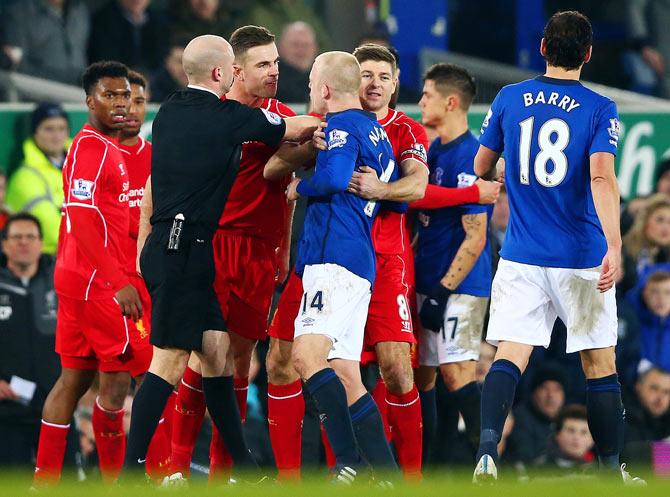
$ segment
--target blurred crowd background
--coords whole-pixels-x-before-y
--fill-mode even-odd
[[[0,138],[11,153],[0,157],[0,219],[2,254],[0,273],[0,441],[0,465],[31,469],[33,455],[13,450],[12,437],[38,436],[42,402],[59,373],[59,361],[53,349],[57,301],[51,281],[63,200],[61,169],[71,138],[76,132],[67,98],[38,98],[16,87],[15,75],[25,75],[76,87],[85,65],[103,59],[119,60],[148,76],[151,101],[157,103],[187,83],[180,64],[184,47],[193,36],[212,32],[228,37],[235,28],[245,24],[264,25],[276,34],[281,58],[278,99],[293,104],[306,104],[308,73],[315,56],[326,49],[351,50],[363,40],[395,45],[401,56],[400,108],[419,102],[422,64],[442,56],[469,61],[475,71],[482,59],[507,66],[509,77],[544,70],[537,48],[547,14],[572,6],[591,16],[594,26],[594,58],[584,71],[585,80],[662,99],[640,101],[657,112],[657,133],[670,135],[670,94],[670,0],[543,0],[427,0],[422,2],[369,0],[0,0],[0,100],[33,101],[32,105],[0,104],[0,114],[19,109],[19,119]],[[626,429],[625,460],[670,476],[670,154],[670,142],[662,142],[649,167],[634,174],[644,185],[626,191],[620,207],[624,249],[622,276],[616,287],[619,321],[618,370],[625,391]],[[501,444],[502,460],[524,479],[538,467],[564,474],[592,472],[594,463],[593,444],[586,420],[584,378],[577,354],[565,354],[565,328],[559,320],[549,349],[536,349],[518,392]],[[473,454],[453,400],[443,385],[438,385],[439,431],[425,462],[430,466],[449,468],[473,464]],[[260,343],[253,366],[246,429],[252,447],[264,465],[273,466],[266,421],[267,386],[263,360],[268,346]],[[76,416],[77,430],[68,450],[70,464],[80,477],[96,473],[95,444],[91,426],[93,393],[83,400]],[[311,406],[304,425],[303,458],[306,467],[322,467],[324,458],[316,410]],[[495,206],[490,230],[495,262],[504,238],[509,212],[504,191]],[[207,423],[194,457],[193,475],[207,472],[209,431]],[[482,382],[496,349],[482,341],[477,380]],[[379,376],[375,366],[368,366],[364,373],[372,390]],[[487,104],[495,93],[483,83],[477,102]],[[28,397],[15,378],[33,381],[36,391]],[[294,239],[302,232],[300,211],[294,225]]]

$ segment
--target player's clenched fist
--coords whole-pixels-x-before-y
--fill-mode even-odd
[[[139,294],[136,289],[131,283],[118,290],[115,296],[121,310],[123,316],[130,318],[136,322],[142,317],[142,306]]]
[[[287,188],[286,191],[287,199],[290,201],[294,201],[296,200],[301,197],[297,191],[297,187],[301,180],[300,178],[294,178]]]
[[[493,204],[497,201],[502,185],[503,184],[495,181],[489,181],[478,179],[475,183],[479,191],[479,204]]]

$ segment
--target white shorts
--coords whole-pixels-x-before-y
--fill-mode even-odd
[[[362,351],[365,326],[371,294],[370,282],[354,274],[343,267],[335,264],[306,265],[302,278],[303,296],[298,315],[295,320],[295,338],[307,334],[327,335],[334,343],[327,359],[343,359],[359,361]]]
[[[419,343],[419,364],[423,366],[436,367],[442,364],[446,364],[474,360],[478,361],[485,317],[489,298],[473,296],[464,294],[451,294],[448,300],[444,318],[443,329],[438,333],[431,330],[422,328]],[[417,307],[420,309],[426,295],[417,294]]]
[[[558,316],[567,326],[566,353],[584,350],[610,347],[617,344],[617,311],[614,287],[603,294],[596,289],[601,268],[579,269],[540,267],[500,259],[492,287],[490,318],[486,340],[494,345],[499,341],[508,341],[536,346],[549,347],[552,329]]]

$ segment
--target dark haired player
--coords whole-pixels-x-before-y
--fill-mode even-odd
[[[106,440],[96,436],[101,468],[106,480],[114,480],[121,468],[124,453],[117,448],[125,445],[121,413],[131,377],[145,371],[131,371],[127,364],[136,350],[131,336],[137,332],[134,323],[142,317],[142,306],[138,292],[127,275],[127,242],[129,230],[128,193],[128,176],[117,140],[119,132],[125,125],[131,94],[127,67],[117,62],[98,62],[88,67],[83,76],[83,85],[89,110],[88,121],[74,139],[63,168],[65,203],[55,270],[55,288],[59,298],[56,343],[56,350],[61,356],[62,372],[44,404],[34,480],[36,487],[60,479],[67,430],[78,401],[91,385],[98,371],[100,379],[100,390],[97,405],[113,417],[115,426],[107,426],[116,436]]]
[[[248,379],[251,356],[257,341],[266,339],[271,300],[277,280],[283,281],[287,275],[293,203],[287,203],[284,193],[291,177],[270,181],[263,178],[263,169],[267,161],[279,148],[259,142],[248,142],[243,145],[239,171],[222,215],[213,241],[216,267],[215,290],[229,329],[235,364],[234,385],[242,421],[246,418]],[[230,41],[235,56],[234,69],[235,84],[225,98],[284,117],[296,116],[294,111],[274,98],[277,91],[279,57],[272,33],[260,26],[243,26],[232,33]],[[191,457],[205,412],[204,398],[201,386],[201,369],[196,357],[192,356],[178,390],[177,407],[173,437],[171,472],[188,476]],[[225,475],[232,462],[215,428],[210,449],[210,478]]]
[[[578,11],[555,13],[546,24],[540,50],[547,63],[545,75],[503,88],[496,97],[484,121],[474,168],[476,174],[486,178],[495,173],[495,164],[504,150],[506,158],[505,176],[510,208],[510,220],[492,290],[491,316],[486,340],[498,345],[495,360],[485,380],[482,393],[481,432],[474,482],[496,479],[497,445],[521,375],[527,364],[534,345],[548,347],[554,322],[558,316],[567,326],[567,352],[579,352],[587,382],[588,425],[596,445],[600,467],[621,474],[625,483],[644,483],[619,467],[619,455],[622,449],[624,425],[620,386],[616,372],[614,348],[617,340],[617,320],[614,283],[621,263],[621,238],[619,224],[619,195],[614,166],[620,128],[615,103],[585,87],[579,82],[582,66],[590,60],[592,51],[592,29],[589,20]]]

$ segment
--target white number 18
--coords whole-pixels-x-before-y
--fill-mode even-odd
[[[563,152],[569,143],[570,137],[570,129],[566,122],[557,118],[546,121],[540,128],[537,139],[540,151],[535,157],[534,166],[535,177],[540,184],[546,187],[554,187],[561,183],[567,174],[568,164],[567,158]],[[519,123],[521,130],[519,149],[520,175],[520,183],[530,185],[530,153],[534,121],[534,117],[530,117]],[[555,167],[550,174],[547,170],[547,164],[550,159]],[[556,137],[553,142],[551,138],[555,132]]]

